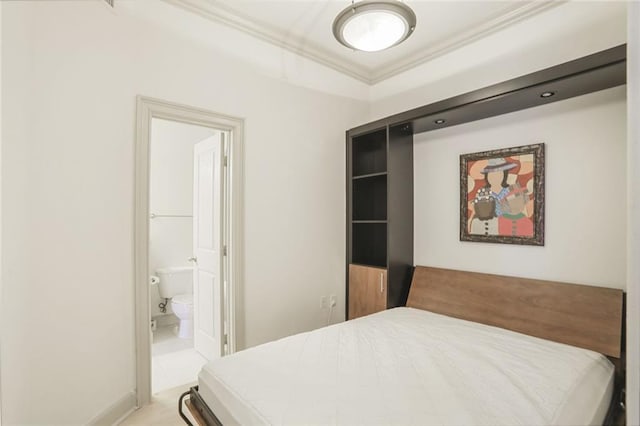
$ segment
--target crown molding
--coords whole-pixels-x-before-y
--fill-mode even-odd
[[[520,3],[506,12],[485,21],[469,29],[443,41],[435,44],[428,48],[399,61],[395,61],[388,66],[377,69],[368,76],[372,84],[378,83],[450,52],[481,39],[509,26],[542,12],[556,7],[567,2],[569,0],[546,0],[544,1],[531,1]]]
[[[376,84],[436,58],[444,55],[534,15],[566,3],[569,0],[547,0],[541,1],[531,0],[519,3],[505,12],[486,20],[462,33],[413,54],[402,60],[394,60],[391,64],[371,70],[347,60],[342,60],[319,46],[310,44],[308,40],[301,39],[242,15],[225,5],[209,0],[162,0],[167,3],[198,15],[204,18],[238,30],[271,44],[311,60],[370,85]]]
[[[224,5],[206,0],[162,0],[172,5],[194,13],[204,18],[244,32],[261,40],[328,67],[367,84],[371,84],[370,73],[365,67],[355,65],[351,62],[338,60],[334,55],[318,46],[311,46],[307,40],[293,37],[291,35],[241,15]]]

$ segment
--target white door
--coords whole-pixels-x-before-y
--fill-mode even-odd
[[[219,357],[223,354],[224,342],[224,323],[222,274],[223,240],[222,229],[223,196],[222,198],[224,145],[223,133],[219,133],[198,143],[194,147],[193,224],[194,268],[194,348],[207,359],[211,360]]]

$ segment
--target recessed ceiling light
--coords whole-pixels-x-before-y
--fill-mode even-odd
[[[547,98],[552,96],[556,93],[551,91],[547,91],[540,94],[540,97],[545,98]]]
[[[445,123],[446,120],[444,119],[437,119],[433,122],[436,124],[441,124]]]
[[[396,0],[389,1],[364,1],[353,3],[338,14],[333,23],[333,33],[337,40],[345,46],[357,50],[371,52],[383,50],[398,44],[407,39],[415,29],[416,21],[416,16],[412,9],[403,3]]]

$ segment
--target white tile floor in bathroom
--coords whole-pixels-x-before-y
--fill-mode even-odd
[[[152,358],[152,391],[154,394],[161,391],[197,381],[197,375],[201,368],[206,363],[206,359],[196,352],[193,346],[193,339],[182,339],[177,336],[176,326],[170,326],[158,327],[153,333]]]

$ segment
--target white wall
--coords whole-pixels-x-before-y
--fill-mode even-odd
[[[121,13],[128,14],[159,25],[182,37],[186,37],[198,43],[202,43],[213,48],[218,52],[245,61],[247,65],[264,75],[283,80],[295,85],[321,91],[335,95],[351,97],[355,99],[368,100],[369,92],[369,85],[312,60],[304,56],[302,51],[295,52],[283,49],[267,41],[262,37],[239,30],[233,23],[236,19],[231,19],[231,25],[225,17],[224,6],[214,5],[200,8],[201,1],[180,1],[184,6],[193,5],[193,13],[187,12],[181,7],[172,6],[173,1],[151,0],[117,0],[117,10]],[[209,9],[222,11],[222,20],[219,13],[207,14]],[[258,25],[248,25],[256,30],[259,34]],[[205,0],[204,3],[218,3]]]
[[[0,102],[0,225],[2,221],[2,148],[2,102]],[[2,345],[2,334],[0,329],[0,426],[2,423],[2,382],[1,378],[2,370],[2,353],[1,349]],[[2,306],[2,258],[3,260],[2,251],[2,226],[0,226],[0,309]],[[0,99],[2,99],[2,38],[0,37]],[[2,34],[2,7],[0,7],[0,35]]]
[[[154,118],[151,127],[150,160],[150,213],[158,215],[178,215],[191,216],[193,208],[193,145],[219,132],[213,129]],[[159,268],[182,266],[192,266],[187,259],[193,255],[193,221],[191,217],[157,217],[150,219],[149,234],[149,267],[151,275]],[[158,287],[153,285],[150,292],[152,317],[161,314],[158,305],[161,301],[158,291]],[[171,305],[167,305],[168,312]]]
[[[2,141],[2,349],[2,413],[5,424],[85,424],[134,389],[134,285],[133,281],[134,133],[136,95],[141,94],[245,118],[245,247],[244,320],[239,331],[241,348],[324,325],[327,313],[320,310],[320,296],[335,293],[339,298],[333,321],[344,319],[344,130],[365,120],[368,104],[293,86],[284,81],[265,77],[240,61],[133,17],[109,10],[100,1],[23,2],[2,2]]]
[[[626,107],[625,86],[616,88],[488,119],[416,135],[414,139],[415,264],[422,265],[604,286],[624,289],[626,278]],[[459,242],[459,155],[461,154],[544,142],[546,155],[545,246],[541,247],[465,242]]]
[[[628,166],[628,214],[627,279],[627,394],[627,424],[632,425],[640,424],[640,272],[640,223],[638,219],[640,215],[640,121],[636,119],[640,114],[640,3],[632,1],[629,7],[628,25],[627,66],[627,81],[628,105],[627,116],[632,118],[628,122],[627,162]]]

